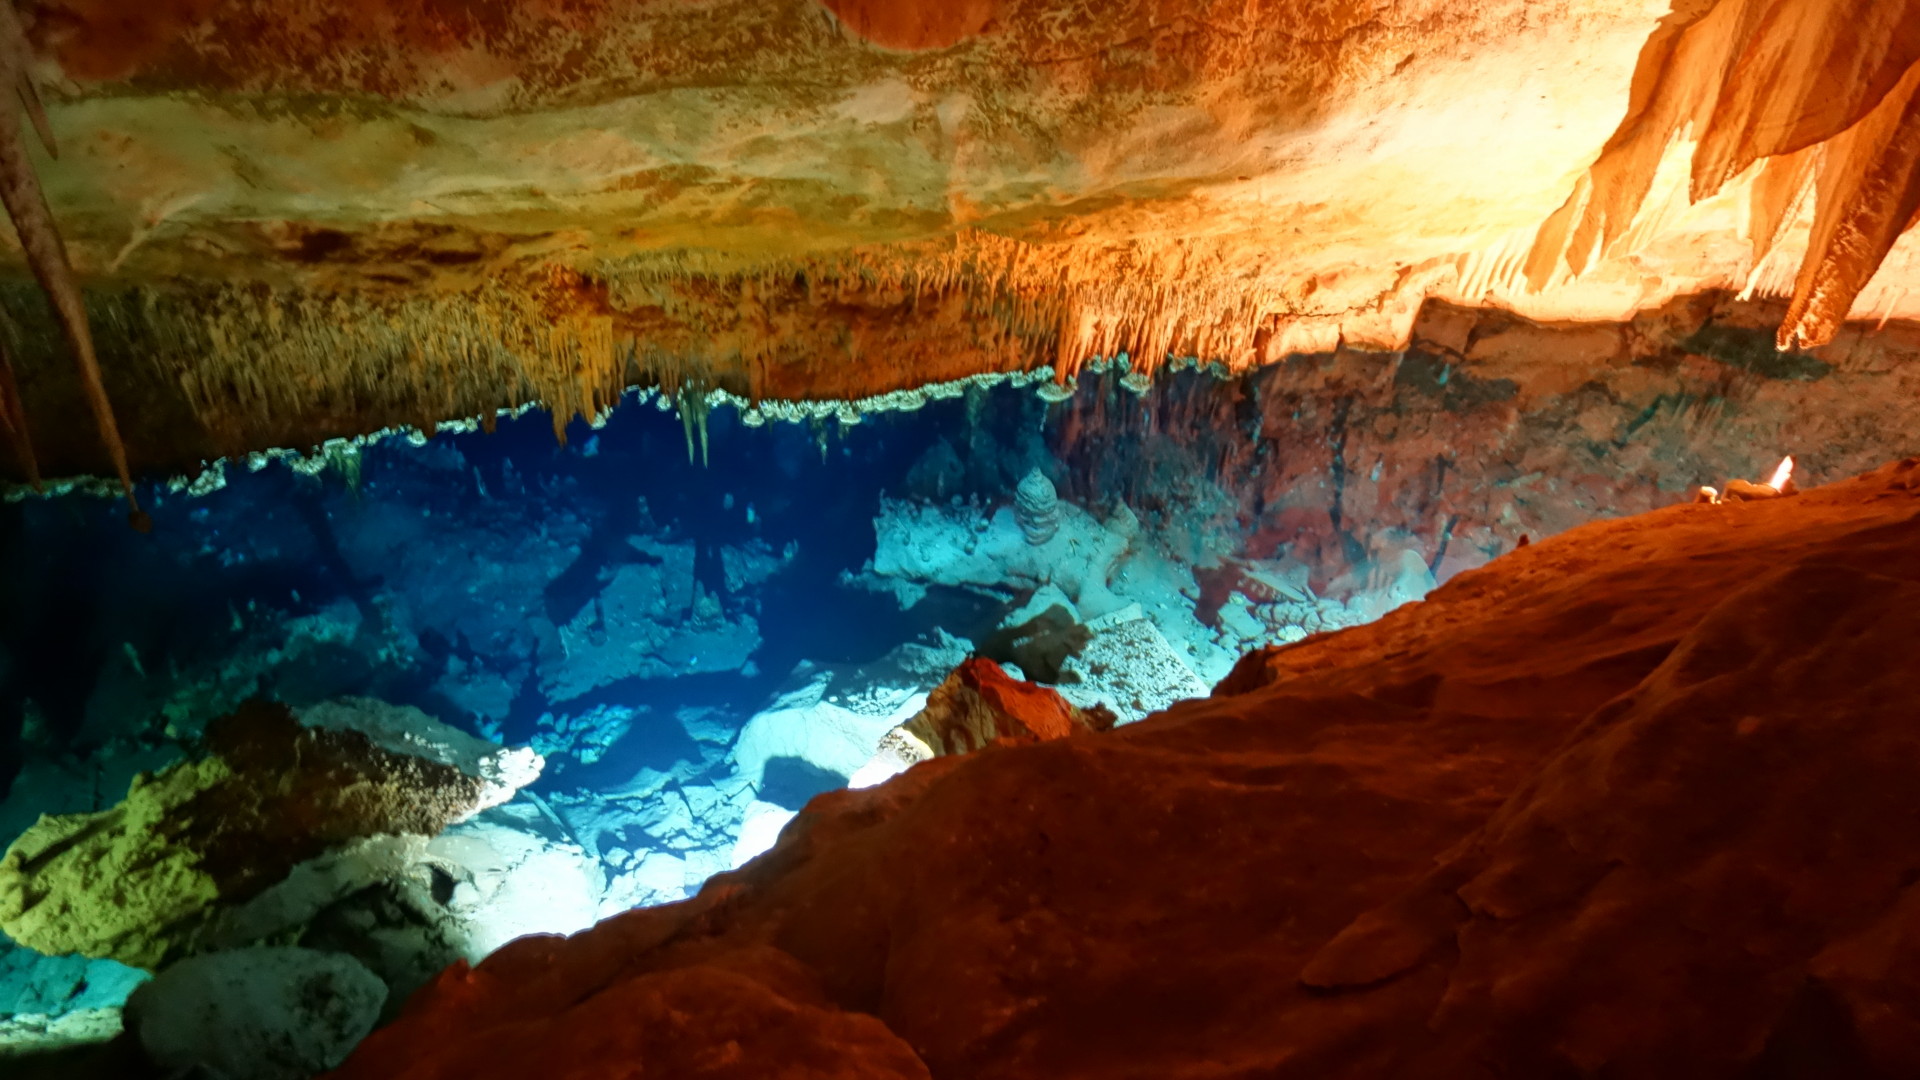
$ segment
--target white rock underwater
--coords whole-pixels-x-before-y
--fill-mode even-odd
[[[1221,556],[1244,542],[1216,491],[1204,509],[1170,517],[1163,504],[1200,490],[1186,473],[1143,516],[1122,496],[1078,497],[1049,477],[1067,476],[1032,429],[987,432],[958,399],[845,429],[824,458],[818,424],[739,425],[725,409],[709,415],[708,464],[685,459],[681,424],[653,409],[616,411],[581,450],[553,449],[535,419],[505,421],[494,436],[465,431],[368,445],[290,470],[263,465],[206,491],[152,498],[157,540],[125,555],[142,585],[87,601],[112,639],[80,700],[59,699],[19,658],[21,631],[0,637],[1,677],[18,690],[26,739],[0,811],[6,841],[26,833],[39,815],[107,812],[143,780],[200,754],[210,723],[257,700],[286,702],[311,729],[475,778],[467,816],[418,834],[343,838],[218,916],[216,930],[159,953],[42,956],[20,945],[0,945],[0,1056],[97,1041],[116,1030],[127,995],[160,971],[137,1023],[155,1060],[202,1053],[170,995],[212,992],[182,963],[280,945],[362,965],[387,988],[376,1024],[445,962],[476,961],[522,934],[573,933],[635,906],[677,902],[762,852],[816,794],[882,782],[906,764],[881,750],[960,664],[978,654],[1122,725],[1209,690],[1245,649],[1372,617],[1433,585],[1412,552],[1338,601],[1313,595],[1300,566],[1281,557]],[[23,503],[43,560],[75,557],[53,503]],[[64,600],[54,576],[24,587],[19,619],[39,617]],[[154,623],[142,592],[164,582],[182,599],[169,623]],[[1239,584],[1213,609],[1203,595],[1230,570]],[[1051,403],[1011,386],[995,392],[1040,412]]]

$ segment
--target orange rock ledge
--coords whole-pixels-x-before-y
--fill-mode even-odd
[[[1017,1077],[1914,1076],[1920,1064],[1920,726],[1920,663],[1920,458],[1781,500],[1728,506],[1681,505],[1576,529],[1509,554],[1371,625],[1248,656],[1213,695],[1108,733],[934,759],[879,787],[817,797],[769,853],[679,905],[632,911],[572,938],[523,938],[473,969],[450,968],[335,1074],[336,1080],[660,1077]]]

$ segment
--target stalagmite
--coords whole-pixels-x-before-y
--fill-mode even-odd
[[[1060,511],[1056,490],[1053,483],[1036,467],[1024,477],[1017,487],[1014,511],[1017,524],[1030,545],[1042,545],[1052,539],[1059,527]]]
[[[0,201],[5,205],[33,273],[47,296],[75,358],[87,399],[127,499],[133,526],[143,532],[151,526],[135,497],[126,453],[102,379],[81,293],[29,156],[18,108],[0,106]],[[57,150],[28,68],[31,53],[11,0],[0,1],[0,83],[13,89],[50,154]]]

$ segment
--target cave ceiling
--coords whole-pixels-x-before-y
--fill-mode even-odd
[[[438,420],[537,398],[564,415],[599,410],[633,380],[725,386],[753,396],[856,397],[977,373],[1054,365],[1064,377],[1089,357],[1127,352],[1147,368],[1176,355],[1247,367],[1306,352],[1403,348],[1424,302],[1504,309],[1540,322],[1619,322],[1690,295],[1738,295],[1769,304],[1782,347],[1825,346],[1846,324],[1920,316],[1920,253],[1908,231],[1920,210],[1920,0],[1854,0],[162,0],[27,0],[18,7],[59,158],[22,144],[64,235],[136,461],[166,462],[166,427],[190,421],[217,447]],[[4,298],[34,435],[57,461],[69,428],[91,437],[71,365],[7,232],[18,290]]]

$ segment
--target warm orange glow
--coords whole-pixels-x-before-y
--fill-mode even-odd
[[[1769,480],[1767,485],[1777,490],[1783,490],[1790,479],[1794,464],[1792,457],[1788,456],[1783,458]]]

